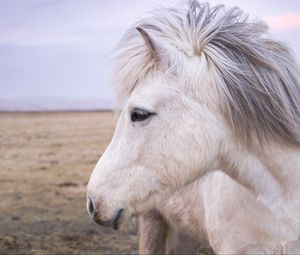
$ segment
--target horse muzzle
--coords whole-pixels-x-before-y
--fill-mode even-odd
[[[111,216],[107,216],[105,211],[103,207],[101,211],[101,206],[95,206],[95,204],[92,199],[88,195],[87,204],[87,209],[89,213],[93,219],[96,223],[102,226],[111,227],[116,230],[118,229],[120,223],[121,223],[123,216],[124,209],[119,209]]]

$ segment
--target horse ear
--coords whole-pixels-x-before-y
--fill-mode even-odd
[[[146,32],[143,28],[139,27],[138,27],[135,29],[139,32],[143,39],[145,43],[149,49],[153,57],[157,62],[161,62],[162,58],[162,52],[163,50],[162,43],[157,40],[159,39],[154,38]]]

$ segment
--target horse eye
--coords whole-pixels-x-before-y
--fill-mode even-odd
[[[134,108],[131,113],[131,121],[134,122],[139,121],[143,121],[150,117],[151,116],[155,114],[144,109],[138,108]]]

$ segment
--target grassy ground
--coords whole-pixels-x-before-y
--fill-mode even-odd
[[[113,130],[113,118],[112,113],[30,113],[26,114],[16,113],[10,114],[0,113],[0,250],[0,254],[30,253],[65,254],[69,253],[76,254],[90,254],[94,253],[107,254],[129,253],[136,251],[137,239],[134,233],[123,234],[109,229],[102,228],[92,222],[85,209],[85,187],[93,167],[110,140]]]
[[[109,112],[88,112],[84,113],[0,113],[0,254],[135,254],[137,250],[137,238],[135,229],[124,233],[101,227],[92,222],[86,211],[86,185],[91,172],[97,160],[101,155],[109,142],[114,129],[113,114]]]

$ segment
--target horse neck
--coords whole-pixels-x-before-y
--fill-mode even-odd
[[[258,200],[260,200],[270,208],[275,208],[282,207],[283,203],[286,206],[291,205],[300,210],[300,202],[299,198],[300,192],[300,148],[288,148],[284,146],[276,144],[271,144],[264,150],[257,152],[253,152],[238,144],[231,142],[225,148],[220,161],[220,168],[222,169],[230,176],[238,182],[252,191],[256,195]]]

